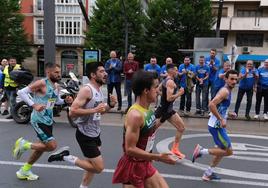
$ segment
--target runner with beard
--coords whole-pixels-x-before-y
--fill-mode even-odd
[[[48,63],[45,65],[45,69],[47,77],[44,79],[39,80],[28,86],[18,91],[18,94],[20,98],[33,108],[33,111],[31,115],[31,124],[37,134],[40,141],[38,142],[32,143],[26,140],[22,137],[17,140],[13,148],[13,154],[14,158],[19,159],[24,152],[28,150],[32,150],[33,151],[30,157],[26,163],[16,173],[18,179],[27,180],[36,180],[40,177],[37,175],[32,173],[31,169],[33,164],[40,158],[43,152],[47,152],[54,151],[57,147],[57,143],[52,133],[53,125],[53,108],[55,103],[57,104],[72,103],[73,99],[69,96],[63,100],[58,96],[59,91],[57,83],[61,78],[60,73],[61,73],[60,66],[56,64],[52,63]],[[33,97],[29,97],[30,92]]]
[[[101,131],[100,126],[101,115],[116,105],[117,101],[115,96],[110,95],[110,104],[107,105],[104,101],[103,92],[102,94],[101,86],[106,82],[107,74],[102,64],[96,62],[87,64],[86,70],[90,82],[80,89],[80,90],[70,109],[70,116],[77,118],[76,123],[78,127],[76,134],[76,138],[79,145],[86,159],[79,159],[78,157],[71,155],[68,149],[55,151],[56,152],[48,157],[48,162],[59,161],[66,161],[85,170],[80,187],[81,188],[87,188],[94,176],[94,174],[98,174],[102,172],[104,168],[104,164],[100,149],[101,143],[100,135]]]

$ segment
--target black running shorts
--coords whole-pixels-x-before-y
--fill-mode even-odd
[[[96,137],[89,137],[83,134],[77,128],[76,134],[76,138],[79,145],[82,151],[84,156],[88,158],[95,158],[101,155],[99,148],[101,145],[101,141],[100,136]]]
[[[161,108],[163,107],[158,107],[156,111],[155,110],[155,115],[157,119],[160,119],[160,122],[163,123],[170,118],[177,112],[173,110],[172,110],[169,112],[166,111],[168,110]]]

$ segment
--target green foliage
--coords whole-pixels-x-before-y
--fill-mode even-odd
[[[105,60],[109,58],[109,53],[111,50],[115,50],[119,52],[119,55],[124,56],[125,27],[123,6],[122,5],[122,0],[96,0],[96,8],[93,9],[93,15],[90,19],[90,23],[89,30],[86,34],[86,47],[88,48],[101,49],[103,59]],[[128,21],[129,37],[129,44],[136,45],[137,52],[139,52],[141,48],[140,42],[143,36],[142,32],[143,14],[139,0],[124,0],[125,4]]]
[[[18,13],[20,9],[19,0],[1,0],[2,7],[1,5],[0,8],[0,59],[5,58],[12,56],[12,57],[16,57],[18,62],[22,62],[25,58],[31,56],[31,52],[27,41],[27,37],[24,31],[22,24],[24,18],[22,14]]]
[[[126,7],[127,16],[129,24],[129,45],[131,44],[136,46],[136,58],[141,62],[147,61],[147,63],[152,55],[156,56],[159,64],[163,64],[166,57],[172,57],[176,64],[180,58],[178,49],[192,49],[193,45],[194,37],[206,37],[211,36],[211,29],[214,22],[213,20],[210,0],[154,0],[150,1],[146,15],[142,12],[141,3],[139,0],[124,0]],[[123,57],[124,55],[124,44],[125,36],[124,13],[122,4],[122,0],[96,0],[96,7],[91,18],[91,24],[87,36],[86,48],[101,49],[104,59],[108,59],[110,50],[118,50]]]
[[[193,47],[194,37],[211,36],[211,29],[213,24],[213,20],[210,0],[179,0],[181,1],[173,0],[153,0],[149,5],[148,12],[147,10],[148,16],[146,22],[146,28],[147,28],[145,37],[146,39],[146,57],[150,54],[155,54],[158,59],[158,62],[163,63],[166,57],[168,56],[172,57],[175,63],[179,61],[179,56],[178,49],[192,49]]]

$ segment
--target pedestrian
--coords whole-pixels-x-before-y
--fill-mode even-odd
[[[258,70],[254,68],[253,62],[252,60],[248,60],[246,64],[246,67],[243,67],[240,72],[239,77],[240,83],[239,81],[239,86],[235,108],[234,112],[236,113],[236,116],[238,116],[238,112],[240,107],[241,102],[245,93],[246,93],[247,97],[247,102],[245,116],[247,120],[250,120],[251,119],[250,114],[250,108],[251,110],[253,91],[254,87],[256,87],[258,78],[259,78]]]
[[[110,97],[109,97],[113,92],[113,88],[115,88],[117,96],[118,102],[118,106],[117,110],[120,111],[122,106],[122,102],[121,87],[121,78],[122,66],[122,62],[118,59],[115,51],[111,51],[110,54],[110,58],[105,64],[105,70],[108,74],[107,85],[108,94],[107,101],[108,105],[110,102]]]
[[[181,96],[184,92],[184,88],[180,88],[178,92],[177,86],[175,82],[175,78],[177,77],[178,73],[177,67],[173,64],[167,64],[166,68],[167,72],[167,76],[162,82],[160,85],[162,94],[161,97],[160,106],[156,109],[155,114],[156,118],[159,119],[160,123],[164,123],[167,120],[177,129],[175,137],[171,151],[181,159],[185,158],[185,156],[180,150],[180,143],[182,135],[185,130],[184,122],[177,112],[173,109],[173,105],[176,99]]]
[[[157,58],[154,56],[153,55],[150,59],[150,63],[149,63],[144,66],[144,70],[147,71],[152,72],[156,72],[158,76],[158,79],[160,79],[161,68],[160,67],[157,63]],[[156,100],[155,105],[155,109],[157,108],[158,102],[158,94]]]
[[[184,93],[181,97],[180,106],[180,113],[182,114],[189,115],[190,113],[192,102],[192,93],[194,85],[192,79],[194,78],[195,74],[195,67],[191,62],[190,58],[187,56],[185,57],[184,58],[184,63],[179,66],[179,72],[180,82],[180,86],[184,88],[185,92]],[[184,113],[185,105],[186,103],[186,113]],[[186,101],[185,99],[186,97]]]
[[[17,64],[17,61],[15,57],[10,57],[9,60],[9,64],[5,66],[3,73],[4,75],[4,84],[6,95],[8,99],[10,110],[10,115],[6,118],[8,119],[12,119],[12,115],[13,109],[16,104],[16,96],[18,85],[15,81],[10,78],[10,72],[14,70],[18,70],[21,69],[21,65]]]
[[[138,62],[134,60],[134,54],[132,53],[128,53],[128,55],[127,59],[124,63],[123,68],[125,76],[126,90],[128,103],[128,107],[125,109],[125,113],[127,113],[128,110],[132,104],[132,80],[131,82],[134,73],[139,70],[139,64]]]
[[[127,114],[124,122],[123,145],[123,151],[124,153],[118,163],[114,173],[112,183],[122,183],[124,188],[136,187],[137,188],[151,187],[168,188],[166,181],[164,179],[153,165],[153,161],[161,161],[161,162],[174,165],[176,161],[169,153],[159,153],[161,154],[152,153],[157,129],[156,119],[154,113],[150,108],[150,104],[155,102],[157,96],[158,80],[158,74],[151,72],[147,72],[142,70],[135,73],[133,77],[132,84],[133,91],[136,97],[136,103],[132,105]]]
[[[208,89],[210,89],[211,96],[211,100],[213,99],[214,83],[216,76],[217,71],[219,70],[221,65],[220,60],[216,57],[217,53],[217,50],[216,49],[212,49],[210,50],[210,54],[209,56],[205,58],[205,64],[209,66],[210,67],[209,82]]]
[[[264,120],[268,120],[268,83],[268,59],[266,59],[263,67],[258,68],[259,77],[258,86],[257,84],[256,101],[255,111],[256,115],[255,114],[254,119],[259,119],[260,117],[260,108],[262,100],[263,97],[264,99],[264,109],[263,114]]]
[[[168,74],[167,73],[167,66],[168,64],[172,64],[173,62],[172,58],[168,57],[167,57],[165,61],[165,66],[164,64],[161,68],[160,76],[161,80],[165,79],[166,78]]]
[[[98,174],[102,172],[104,168],[104,164],[100,149],[101,145],[101,140],[100,135],[101,133],[100,122],[102,114],[115,107],[117,101],[116,96],[110,95],[110,103],[108,104],[104,103],[104,99],[102,91],[101,86],[106,83],[107,75],[104,67],[101,63],[97,62],[93,62],[88,64],[87,63],[86,72],[89,79],[89,83],[85,85],[80,90],[70,109],[70,117],[74,117],[77,118],[76,122],[77,126],[76,135],[76,139],[86,159],[81,159],[76,156],[70,155],[69,149],[63,150],[59,150],[49,156],[48,162],[59,161],[64,161],[68,162],[73,165],[77,166],[85,170],[84,171],[80,188],[87,188],[93,178],[95,174]]]
[[[226,130],[227,122],[227,112],[229,107],[231,103],[231,94],[232,90],[235,86],[238,80],[238,72],[234,70],[229,70],[225,75],[226,80],[225,81],[226,83],[224,87],[220,89],[220,90],[217,94],[209,104],[209,107],[212,114],[209,119],[208,124],[208,129],[213,138],[216,147],[208,149],[203,147],[198,144],[196,146],[193,153],[192,162],[195,163],[196,159],[208,154],[213,156],[213,159],[208,168],[204,173],[202,177],[203,181],[217,180],[221,178],[215,173],[215,168],[220,162],[224,156],[229,156],[233,154],[233,150],[231,145],[231,141],[228,135]],[[229,116],[234,116],[234,113],[229,113]]]
[[[18,91],[18,94],[20,98],[33,108],[31,116],[31,124],[37,134],[40,141],[36,142],[31,142],[26,140],[22,137],[18,139],[15,143],[13,150],[13,155],[15,159],[19,159],[24,152],[28,150],[32,150],[32,153],[28,160],[16,173],[18,179],[27,180],[36,180],[40,177],[32,172],[31,169],[33,165],[41,156],[45,152],[49,152],[55,150],[57,147],[57,143],[54,137],[52,132],[53,126],[53,108],[55,103],[58,104],[70,103],[74,100],[70,96],[66,97],[63,101],[58,94],[60,92],[56,83],[60,80],[61,76],[60,75],[61,71],[59,65],[52,63],[46,63],[45,68],[47,78],[36,81],[30,85]],[[29,94],[33,95],[33,97],[29,97]]]
[[[210,71],[210,69],[206,64],[205,66],[204,56],[200,56],[199,59],[199,63],[196,67],[196,81],[197,79],[196,86],[196,115],[200,115],[204,116],[204,112],[208,112],[208,84],[209,84],[208,80]],[[202,94],[202,101],[200,98],[201,92]]]
[[[4,109],[4,111],[1,113],[1,108],[0,111],[0,112],[3,116],[4,115],[8,115],[9,114],[8,109],[9,108],[8,101],[5,90],[4,85],[4,69],[8,64],[8,60],[6,59],[2,59],[0,67],[1,75],[0,84],[1,82],[1,89],[0,87],[1,91],[2,95],[3,95],[0,101],[0,105],[1,107],[3,103]]]
[[[224,61],[223,68],[218,71],[217,71],[215,79],[213,85],[211,89],[212,89],[211,93],[212,99],[216,96],[217,92],[223,87],[224,87],[225,83],[225,74],[231,69],[231,65],[229,61],[226,61],[225,63]]]

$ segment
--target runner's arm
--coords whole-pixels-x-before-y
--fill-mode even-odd
[[[160,158],[160,154],[156,154],[150,153],[141,149],[137,147],[136,146],[137,143],[139,139],[139,135],[141,127],[142,126],[144,122],[143,118],[139,112],[135,110],[131,110],[127,115],[126,120],[126,125],[125,123],[126,128],[125,141],[125,150],[127,155],[150,161],[153,160],[159,160]]]
[[[31,93],[37,92],[39,90],[43,87],[45,87],[45,83],[44,80],[39,80],[35,82],[29,86],[27,86],[17,92],[18,96],[25,102],[30,106],[33,106],[34,104],[34,103],[29,95]]]
[[[81,108],[87,103],[85,102],[89,101],[92,97],[92,93],[91,89],[87,87],[82,87],[84,88],[81,88],[77,96],[71,106],[70,111],[70,116],[73,117],[84,116],[89,115],[97,112],[96,111],[94,108],[88,109]]]
[[[214,114],[212,115],[215,115],[217,119],[221,121],[222,119],[223,121],[223,116],[222,118],[218,111],[217,106],[219,104],[225,99],[228,97],[229,92],[226,88],[222,88],[213,99],[214,100],[210,101],[209,106],[210,111]]]
[[[176,94],[172,94],[174,93],[175,85],[174,81],[172,80],[168,80],[166,85],[167,89],[167,101],[173,101],[179,97],[180,95],[180,94],[178,91]]]

